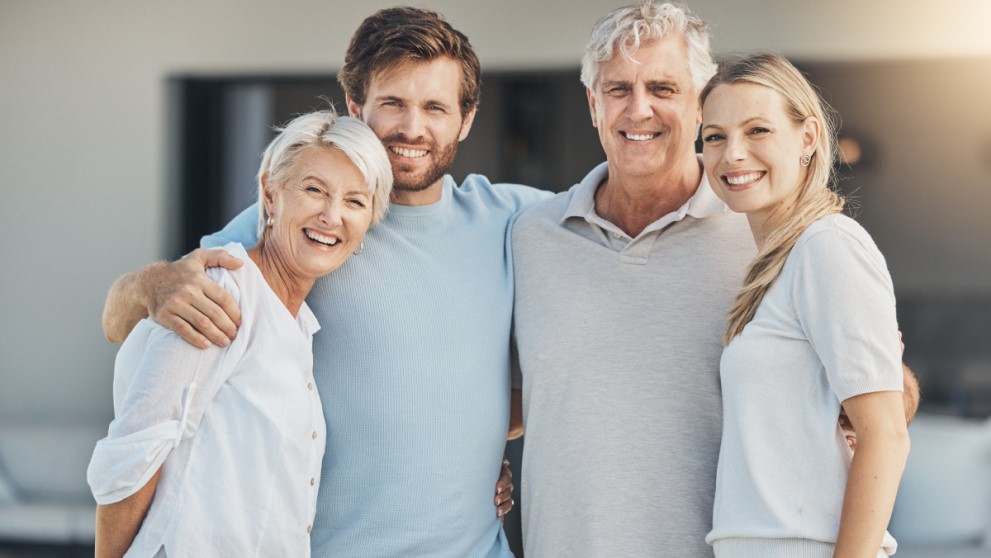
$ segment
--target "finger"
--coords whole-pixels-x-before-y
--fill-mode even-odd
[[[238,304],[227,290],[208,278],[203,281],[202,291],[205,296],[195,298],[194,303],[198,310],[212,321],[215,327],[223,331],[229,339],[234,339],[241,322],[241,313]]]
[[[177,315],[171,315],[171,319],[161,324],[173,331],[183,339],[192,345],[204,349],[208,348],[211,344],[210,340],[199,333],[194,327]]]
[[[225,250],[221,249],[215,249],[211,250],[203,250],[198,256],[205,267],[222,267],[230,270],[239,268],[243,265],[243,261],[235,257]]]
[[[503,504],[503,503],[512,499],[512,495],[515,487],[511,482],[506,488],[506,490],[501,491],[497,493],[494,499],[494,502],[497,507]]]
[[[217,327],[214,323],[200,308],[208,308],[215,305],[194,286],[184,286],[177,295],[171,299],[153,318],[160,323],[171,329],[187,340],[197,346],[204,346],[199,343],[193,342],[199,340],[196,335],[202,336],[210,343],[223,347],[229,346],[230,340],[228,335]],[[189,332],[187,327],[195,331]]]
[[[856,436],[849,436],[849,435],[845,437],[848,445],[851,450],[856,451],[856,445],[857,441]]]
[[[503,518],[511,511],[514,506],[515,502],[513,499],[509,499],[497,507],[497,517]]]
[[[509,461],[504,459],[502,466],[500,476],[497,482],[497,494],[504,492],[507,486],[512,487],[512,472],[509,466]]]

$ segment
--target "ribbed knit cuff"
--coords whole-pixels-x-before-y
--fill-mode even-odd
[[[807,539],[787,538],[725,538],[712,542],[716,558],[832,558],[835,544]],[[886,554],[879,549],[878,558],[886,558]]]

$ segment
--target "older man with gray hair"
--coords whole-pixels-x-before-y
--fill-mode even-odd
[[[592,119],[608,159],[567,192],[537,204],[519,217],[512,235],[516,284],[515,324],[522,374],[513,381],[523,392],[523,408],[527,438],[522,467],[524,546],[528,557],[573,556],[713,556],[703,539],[710,528],[721,427],[719,364],[727,311],[756,247],[743,216],[729,212],[708,185],[693,147],[701,114],[697,94],[714,71],[705,23],[675,5],[650,2],[613,11],[596,24],[583,58],[582,73]]]

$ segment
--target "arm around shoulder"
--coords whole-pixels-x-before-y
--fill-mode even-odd
[[[112,285],[108,293],[102,317],[102,324],[105,336],[110,341],[118,344],[122,343],[129,333],[140,320],[148,316],[148,298],[146,294],[145,282],[148,276],[158,273],[167,262],[157,262],[147,266],[141,270],[121,276]]]
[[[188,342],[203,349],[211,343],[225,347],[235,336],[240,320],[240,309],[228,292],[209,278],[205,272],[208,267],[238,268],[244,263],[224,250],[205,250],[199,249],[174,262],[158,262],[118,279],[110,289],[103,315],[104,331],[108,339],[114,342],[122,342],[137,323],[146,316],[150,316],[161,325],[175,332]]]

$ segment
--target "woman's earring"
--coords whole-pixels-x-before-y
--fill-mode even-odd
[[[269,214],[266,224],[266,226],[270,227],[273,226],[274,222],[273,217],[270,215]]]
[[[800,161],[802,166],[808,167],[810,165],[812,157],[812,154],[806,153],[801,157]]]
[[[364,250],[364,243],[362,240],[359,245],[354,251],[354,255],[360,255]]]

